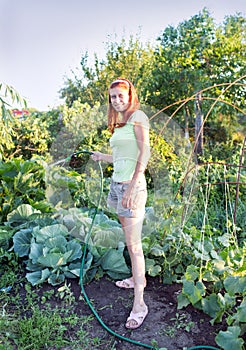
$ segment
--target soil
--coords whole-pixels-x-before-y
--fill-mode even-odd
[[[182,350],[197,346],[210,346],[216,348],[215,337],[219,330],[227,328],[220,324],[211,326],[210,321],[210,317],[191,306],[181,310],[177,310],[177,296],[181,291],[181,285],[177,284],[168,285],[164,285],[156,278],[147,277],[147,285],[145,289],[145,301],[149,309],[149,313],[141,327],[135,331],[125,329],[125,322],[130,313],[133,297],[133,289],[123,289],[116,287],[114,282],[105,276],[99,280],[95,280],[85,286],[85,290],[88,297],[92,302],[93,306],[97,311],[101,319],[108,328],[122,336],[147,345],[170,350]],[[77,279],[69,280],[71,290],[76,299],[74,303],[74,311],[78,316],[93,314],[86,301],[81,300],[81,290]],[[94,338],[98,337],[105,340],[113,337],[105,330],[95,317],[89,327],[90,338]],[[116,350],[129,350],[144,349],[142,345],[137,345],[115,337],[114,345]],[[42,293],[55,288],[47,284],[43,284],[41,289]],[[106,350],[112,349],[104,346],[95,348]],[[69,350],[68,346],[63,350]]]

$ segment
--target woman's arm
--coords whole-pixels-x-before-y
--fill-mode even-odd
[[[123,197],[122,200],[122,205],[127,208],[131,208],[134,204],[135,205],[134,201],[135,195],[135,187],[140,176],[142,176],[147,166],[148,161],[150,157],[149,132],[148,128],[145,127],[140,124],[135,124],[134,129],[136,137],[139,150],[139,154],[136,165],[132,180],[129,186],[125,192]]]
[[[111,163],[113,162],[113,159],[112,155],[99,152],[100,151],[94,151],[96,152],[92,152],[91,158],[95,161],[103,161]]]
[[[140,175],[144,173],[147,166],[148,161],[150,157],[150,153],[149,134],[149,129],[140,124],[136,123],[134,126],[134,130],[136,137],[138,147],[139,151],[139,155],[137,161],[135,171],[133,175],[133,180],[134,180]]]

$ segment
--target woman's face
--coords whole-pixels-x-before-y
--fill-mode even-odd
[[[112,105],[113,107],[116,111],[121,113],[127,110],[130,104],[129,101],[129,93],[128,89],[119,86],[117,87],[111,88],[109,91]]]

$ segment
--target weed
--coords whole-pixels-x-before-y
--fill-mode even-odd
[[[186,331],[189,332],[191,331],[192,327],[194,327],[194,322],[190,321],[187,320],[187,316],[186,314],[182,314],[176,313],[174,317],[169,320],[172,321],[173,324],[166,327],[166,328],[164,331],[165,334],[170,337],[174,337],[177,331],[177,330],[181,329]]]
[[[67,344],[68,342],[64,336],[66,331],[66,327],[62,323],[62,318],[60,314],[57,310],[52,312],[34,307],[32,311],[31,318],[26,316],[22,319],[18,321],[17,331],[16,338],[16,343],[18,344],[18,348],[37,350],[50,346],[54,345],[58,346]]]
[[[49,291],[45,291],[42,296],[41,299],[41,303],[43,304],[47,303],[47,300],[50,300],[53,295],[54,295],[55,291],[53,289]]]
[[[64,286],[60,287],[56,295],[58,297],[62,300],[64,300],[65,303],[69,305],[73,304],[75,301],[75,297],[72,291],[71,290],[71,285],[69,282],[68,286],[66,280]]]

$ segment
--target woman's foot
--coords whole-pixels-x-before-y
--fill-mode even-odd
[[[116,286],[120,288],[126,288],[124,289],[134,288],[134,282],[132,277],[130,278],[119,281],[116,281]]]
[[[133,277],[130,277],[130,278],[118,281],[115,282],[117,283],[115,283],[117,287],[122,288],[129,289],[134,288],[134,282]],[[145,278],[144,288],[145,288],[147,283],[146,284],[146,280]]]
[[[148,308],[146,305],[145,307],[142,311],[136,312],[131,311],[130,315],[127,319],[126,325],[125,323],[126,328],[131,329],[136,329],[140,327],[145,319],[148,313]]]

